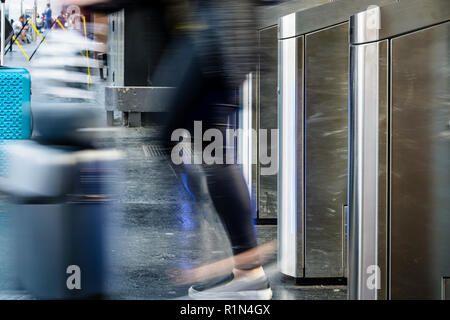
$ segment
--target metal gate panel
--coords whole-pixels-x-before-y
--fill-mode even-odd
[[[345,277],[344,268],[345,262],[344,251],[346,239],[344,230],[347,220],[345,215],[347,200],[348,128],[348,66],[349,54],[348,23],[340,25],[306,35],[305,56],[305,235],[305,277]]]
[[[450,22],[392,39],[392,159],[391,178],[392,182],[391,203],[391,299],[441,299],[441,281],[450,274],[450,122],[449,90],[450,86]]]

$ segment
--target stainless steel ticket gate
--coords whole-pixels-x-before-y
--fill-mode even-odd
[[[450,3],[446,0],[409,0],[382,7],[376,7],[354,15],[350,23],[351,40],[350,89],[350,177],[349,202],[350,206],[349,295],[350,299],[450,299],[450,108],[449,104],[450,46]]]
[[[257,68],[254,78],[254,98],[252,101],[254,105],[253,122],[254,128],[266,130],[268,137],[258,134],[258,155],[260,160],[254,170],[253,183],[255,187],[257,200],[257,213],[258,223],[265,224],[277,224],[277,170],[267,170],[267,168],[277,168],[278,164],[264,160],[262,154],[267,154],[276,162],[277,149],[272,149],[278,141],[278,136],[271,134],[278,131],[278,24],[280,17],[290,13],[308,9],[331,1],[328,0],[298,0],[285,2],[272,6],[261,6],[259,13],[259,22],[257,35],[259,44],[259,59]]]
[[[350,16],[374,4],[383,5],[395,2],[395,0],[379,1],[373,0],[365,1],[340,0],[287,15],[280,19],[279,28],[279,113],[278,117],[279,137],[278,208],[278,262],[280,271],[286,275],[300,279],[346,278],[347,253],[346,253],[348,141],[348,112],[349,22]]]
[[[293,12],[303,10],[329,2],[331,0],[294,0],[271,5],[258,6],[257,14],[258,18],[257,33],[259,52],[256,70],[248,76],[241,89],[241,98],[243,109],[240,120],[240,127],[245,130],[254,130],[256,138],[247,137],[247,142],[242,151],[244,156],[244,162],[243,171],[252,193],[252,200],[255,207],[256,224],[271,225],[277,225],[277,201],[278,151],[277,146],[278,138],[278,24],[280,17]],[[246,151],[250,146],[253,150],[250,154]]]

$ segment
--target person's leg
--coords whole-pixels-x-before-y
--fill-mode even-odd
[[[224,142],[226,142],[226,129],[235,129],[229,120],[238,110],[235,99],[235,91],[227,89],[221,78],[211,78],[205,79],[202,74],[193,56],[191,66],[186,69],[186,78],[178,88],[175,106],[171,113],[172,117],[166,133],[167,138],[175,128],[185,128],[192,133],[194,121],[201,121],[203,133],[209,129],[217,129],[222,133]],[[211,165],[203,164],[201,172],[197,170],[197,174],[205,176],[211,199],[230,239],[234,256],[257,247],[255,228],[253,224],[249,192],[240,169],[236,164],[222,165],[217,164]],[[249,264],[236,266],[240,269],[251,269],[261,267],[258,259]],[[223,145],[223,162],[225,164],[227,148]],[[197,190],[193,186],[191,190]],[[187,176],[192,177],[193,173]]]
[[[264,300],[271,299],[272,293],[269,282],[262,267],[257,247],[256,234],[252,218],[249,191],[238,165],[204,165],[199,166],[189,165],[184,167],[196,167],[188,176],[187,186],[197,200],[202,201],[206,200],[205,193],[209,195],[226,231],[231,243],[234,261],[234,267],[231,274],[224,276],[220,276],[192,286],[189,290],[189,296],[195,299],[260,299]],[[215,274],[215,270],[209,270],[210,275]]]
[[[166,127],[164,140],[171,146],[170,139],[172,131],[179,128],[187,129],[193,135],[194,121],[202,121],[202,132],[212,128],[220,130],[225,138],[227,129],[235,129],[228,121],[232,113],[237,111],[236,102],[232,93],[224,84],[223,78],[204,77],[197,59],[190,48],[189,43],[181,41],[171,60],[174,65],[182,61],[183,65],[179,66],[175,83],[177,90],[171,110],[171,116]],[[203,163],[200,170],[193,165],[184,166],[187,178],[187,187],[196,199],[205,199],[204,184],[206,180],[207,191],[222,222],[232,245],[232,250],[235,257],[256,248],[257,244],[255,228],[253,224],[249,192],[239,166],[233,164],[229,165],[207,165]],[[226,288],[234,292],[226,291],[224,296],[238,298],[242,296],[258,299],[271,298],[271,291],[260,262],[259,256],[256,252],[251,259],[235,259],[235,268],[231,277],[226,277],[225,282],[243,278],[248,280],[239,281],[237,286]],[[206,288],[211,288],[211,284],[199,287],[195,286],[191,287],[190,294],[197,295]],[[176,51],[182,53],[183,59],[177,59]],[[199,298],[208,298],[201,294]],[[224,153],[224,162],[226,155],[226,147]],[[187,173],[189,167],[194,169]],[[215,289],[221,287],[213,285]]]
[[[217,165],[207,166],[206,164],[205,173],[210,196],[228,234],[231,244],[233,253],[235,256],[253,249],[257,246],[256,235],[251,212],[250,198],[246,183],[240,169],[237,165]],[[237,262],[235,268],[241,270],[250,270],[261,266],[260,261],[257,259],[253,261]]]

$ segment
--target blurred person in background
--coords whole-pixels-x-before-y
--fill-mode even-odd
[[[60,22],[63,27],[65,27],[67,22],[67,17],[66,19],[67,15],[66,12],[63,10],[57,18],[59,22]],[[56,29],[62,29],[62,27],[58,23],[55,25]]]
[[[44,29],[50,29],[52,25],[52,13],[51,4],[49,3],[47,3],[47,6],[44,12],[43,11],[44,21]]]
[[[43,18],[42,16],[38,14],[37,17],[36,22],[36,26],[39,32],[41,32],[42,28],[43,28],[45,23]]]
[[[26,42],[30,43],[30,42],[26,36],[27,30],[28,32],[29,27],[27,26],[24,27],[25,23],[25,15],[21,15],[18,21],[16,21],[13,23],[13,27],[14,33],[16,38],[20,36],[20,40],[24,43]]]
[[[151,77],[153,82],[159,85],[173,86],[177,88],[163,137],[167,147],[173,147],[171,136],[175,129],[183,128],[193,132],[194,121],[202,121],[203,131],[212,128],[220,130],[225,138],[228,116],[238,109],[237,90],[245,79],[246,75],[254,70],[257,62],[256,13],[256,0],[114,0],[68,0],[63,4],[75,4],[92,11],[111,12],[130,6],[138,6],[140,10],[147,10],[152,13],[151,25],[144,27],[153,29],[159,34],[152,39],[161,49],[159,62]],[[206,164],[200,165],[185,165],[184,169],[188,180],[187,186],[194,195],[208,193],[229,237],[234,257],[250,252],[255,252],[257,247],[256,232],[252,217],[252,209],[249,192],[239,166],[235,164]],[[192,298],[205,299],[271,299],[272,295],[270,284],[262,267],[258,254],[253,254],[250,259],[236,259],[232,273],[192,286],[189,290],[189,294]],[[224,147],[224,160],[228,150]]]

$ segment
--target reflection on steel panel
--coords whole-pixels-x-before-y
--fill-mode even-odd
[[[389,57],[389,42],[386,40],[378,43],[378,48],[379,52],[378,59],[378,106],[379,110],[378,117],[378,202],[377,224],[378,222],[377,257],[377,262],[380,269],[380,287],[377,291],[377,299],[387,299],[388,295],[388,275],[389,271],[388,256],[389,233],[387,229],[389,225],[388,202],[388,194],[389,190],[388,186],[389,146]]]
[[[241,150],[239,151],[242,156],[242,172],[246,182],[251,197],[251,207],[256,209],[257,199],[257,195],[258,181],[256,173],[257,167],[256,156],[257,144],[256,135],[251,131],[256,128],[256,92],[256,78],[254,72],[247,74],[246,79],[241,86],[240,91],[240,99],[242,108],[239,113],[239,119],[240,127],[245,133],[242,142],[240,146]],[[257,219],[256,210],[252,210],[252,218]],[[228,119],[229,125],[232,125],[233,116]]]
[[[432,0],[426,1],[410,0],[360,13],[351,18],[351,86],[350,175],[349,203],[350,207],[349,298],[370,299],[382,298],[405,299],[444,299],[445,288],[450,268],[450,252],[446,247],[449,242],[450,209],[449,132],[450,111],[448,107],[449,67],[449,30],[450,8],[447,0]],[[381,289],[374,295],[367,286],[368,275],[366,268],[376,262],[381,269]],[[389,102],[388,121],[383,124],[381,109],[385,101]],[[388,43],[389,59],[383,57],[386,51],[382,43]],[[374,14],[377,10],[381,15],[378,27]],[[390,82],[390,88],[386,89],[382,82]],[[373,178],[373,173],[378,171],[378,178]],[[383,170],[383,161],[389,163]],[[389,175],[386,181],[383,171]],[[389,100],[383,99],[390,93]],[[378,113],[370,113],[378,109]]]
[[[252,117],[251,122],[252,128],[250,129],[254,130],[255,134],[252,133],[252,167],[251,165],[252,173],[252,192],[251,196],[252,206],[252,213],[255,218],[259,218],[258,215],[259,193],[259,165],[257,160],[258,152],[258,136],[257,132],[259,124],[258,103],[258,82],[257,71],[252,74],[252,90],[251,95],[256,98],[253,98],[251,107],[252,109],[251,113]]]
[[[344,277],[344,207],[347,203],[348,105],[348,59],[349,55],[348,22],[338,26],[307,35],[305,49],[305,183],[305,277]]]
[[[382,42],[351,46],[350,75],[350,113],[349,190],[349,257],[348,261],[349,299],[376,299],[386,295],[387,283],[386,253],[387,239],[386,230],[381,228],[387,224],[387,149],[388,123],[388,74],[387,70],[388,50],[387,40]],[[367,286],[368,279],[377,271],[376,266],[380,267],[381,276],[380,281],[381,289]]]
[[[279,147],[280,157],[278,181],[278,263],[281,272],[292,277],[303,277],[304,259],[304,243],[303,238],[304,234],[303,199],[303,91],[303,75],[304,37],[299,37],[280,41],[280,66],[279,73],[280,89],[279,114],[279,139],[280,143]]]
[[[363,191],[363,184],[358,184],[353,169],[362,169],[362,163],[355,157],[357,150],[362,155],[362,145],[356,146],[357,139],[362,137],[358,135],[358,130],[369,125],[358,126],[357,117],[363,115],[365,103],[377,102],[375,106],[370,104],[365,108],[377,108],[377,121],[378,125],[373,127],[377,131],[374,137],[378,146],[377,155],[377,169],[378,173],[376,182],[377,200],[369,198],[368,192],[364,201],[376,202],[377,212],[376,225],[365,224],[365,228],[378,228],[376,243],[378,252],[372,251],[380,269],[379,280],[380,287],[375,295],[377,299],[386,299],[388,295],[388,230],[389,219],[388,210],[388,173],[389,105],[388,87],[389,81],[389,68],[388,64],[389,54],[389,44],[386,40],[377,43],[351,47],[350,86],[350,128],[349,132],[350,138],[349,153],[350,157],[349,182],[348,192],[349,196],[349,238],[348,259],[349,295],[351,299],[356,299],[357,290],[360,298],[366,296],[362,291],[368,288],[365,284],[369,275],[367,271],[368,264],[357,272],[365,279],[360,282],[360,288],[352,287],[358,283],[354,279],[356,269],[355,264],[358,257],[366,256],[360,260],[367,259],[367,255],[371,254],[370,249],[371,243],[367,241],[369,232],[361,233],[361,239],[366,239],[362,246],[358,247],[357,219],[365,220],[360,210],[357,217],[356,208],[350,204],[355,201],[358,190]],[[366,61],[372,61],[375,72],[366,69],[370,64]],[[362,103],[358,103],[358,98],[360,102],[366,94],[370,97]],[[357,246],[359,250],[356,255],[351,254]],[[375,118],[370,117],[364,118],[372,123]],[[359,106],[360,110],[354,110]]]
[[[396,0],[361,0],[356,2],[352,0],[341,0],[287,15],[280,19],[279,32],[280,43],[301,36],[305,38],[305,101],[299,99],[296,103],[297,116],[305,116],[305,143],[303,147],[303,136],[298,133],[297,138],[297,155],[304,157],[305,166],[298,160],[295,176],[299,179],[304,173],[305,179],[297,184],[298,191],[278,195],[279,201],[285,201],[279,208],[292,201],[289,197],[295,195],[298,212],[296,216],[304,218],[303,227],[296,239],[298,247],[303,246],[304,278],[338,278],[347,276],[346,263],[346,224],[348,145],[348,70],[349,51],[348,22],[351,15],[374,4],[382,5],[394,3]],[[362,53],[378,55],[378,44],[360,52]],[[373,184],[373,190],[382,189],[386,192],[386,178],[382,182]],[[287,162],[289,155],[280,150],[280,164]],[[283,101],[287,89],[280,83]],[[281,167],[279,183],[286,181]],[[372,110],[381,119],[380,113],[387,109],[380,109]],[[372,249],[374,263],[377,259],[375,245]],[[372,101],[386,103],[387,99],[377,98]],[[379,203],[370,208],[376,213]],[[371,223],[367,220],[366,229],[370,231]],[[380,84],[387,85],[387,75]],[[374,78],[372,85],[378,85],[378,78]],[[289,213],[282,211],[278,215],[284,217]],[[289,238],[280,234],[280,239],[284,241]],[[377,216],[373,216],[373,223],[377,225]],[[385,46],[384,56],[386,64],[387,47]],[[380,139],[386,141],[386,131]],[[376,171],[371,178],[378,180]],[[369,234],[376,240],[376,232]],[[378,76],[378,70],[369,76]],[[300,223],[296,222],[293,228],[298,228]],[[379,127],[377,121],[372,128]],[[279,190],[284,191],[283,187],[279,185]],[[282,133],[286,129],[280,126]],[[380,163],[378,170],[383,170]],[[299,206],[304,201],[305,207]],[[380,137],[376,136],[377,144]],[[279,140],[284,143],[283,137]]]
[[[450,45],[450,22],[392,39],[392,169],[391,173],[392,185],[391,216],[391,295],[392,299],[441,299],[442,278],[450,274],[450,169],[450,132],[449,81],[450,59],[448,52]]]
[[[260,56],[259,79],[259,129],[278,129],[278,114],[277,101],[278,97],[277,90],[278,82],[277,78],[278,72],[278,27],[270,27],[259,32],[260,38]],[[271,175],[262,175],[259,167],[259,218],[277,218],[277,174]],[[271,138],[270,133],[268,133],[268,141],[260,141],[260,151],[266,151],[269,156],[276,150],[271,150]],[[262,149],[261,143],[265,143]]]

